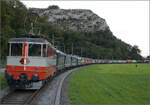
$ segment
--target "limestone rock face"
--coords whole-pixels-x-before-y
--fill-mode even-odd
[[[47,16],[48,18],[48,22],[51,22],[56,25],[65,30],[73,30],[77,31],[76,30],[80,31],[87,32],[99,31],[109,29],[109,27],[106,22],[105,19],[102,18],[97,15],[90,10],[84,9],[67,9],[51,8],[42,9],[36,8],[31,8],[30,10],[33,12],[35,12],[39,14],[39,16]]]

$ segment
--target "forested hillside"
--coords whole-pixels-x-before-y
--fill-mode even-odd
[[[85,57],[97,58],[104,59],[141,59],[140,51],[137,46],[132,46],[116,38],[113,34],[109,29],[98,31],[90,31],[92,32],[80,31],[76,30],[62,29],[61,27],[57,26],[51,22],[48,22],[48,17],[46,16],[40,16],[38,20],[35,25],[35,27],[40,27],[41,33],[43,35],[51,42],[52,42],[52,36],[54,35],[55,42],[55,46],[59,49],[66,52],[66,53],[71,54],[72,52],[72,45],[73,47],[73,53],[77,55],[81,55]],[[24,28],[24,23],[27,12],[29,15],[30,11],[18,0],[14,0],[16,1],[16,5],[15,6],[13,0],[2,0],[1,3],[1,46],[0,51],[2,60],[6,60],[5,59],[7,55],[7,45],[8,39],[14,37],[18,37],[23,34],[25,33]],[[26,25],[26,29],[28,30],[29,25],[30,24]],[[26,23],[30,23],[27,19]],[[37,33],[36,29],[34,33]],[[34,16],[30,18],[35,18]]]

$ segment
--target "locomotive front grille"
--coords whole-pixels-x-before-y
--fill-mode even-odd
[[[26,74],[25,73],[21,73],[19,76],[20,79],[23,80],[27,80],[28,79]]]

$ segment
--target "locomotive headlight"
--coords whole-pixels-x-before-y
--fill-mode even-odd
[[[19,78],[23,80],[27,80],[27,74],[23,73],[22,72],[19,76]]]
[[[39,77],[38,74],[32,74],[31,80],[35,82],[38,81]]]
[[[13,74],[7,73],[6,72],[5,77],[8,81],[9,80],[13,79]]]

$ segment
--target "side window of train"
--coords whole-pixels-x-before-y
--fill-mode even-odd
[[[56,51],[55,53],[55,49],[52,48],[51,55],[51,56],[55,56]]]
[[[53,56],[53,48],[51,48],[51,56]]]
[[[47,49],[47,53],[48,57],[50,56],[54,56],[55,52],[55,50],[51,47],[48,45]]]
[[[23,44],[21,43],[12,43],[11,46],[11,56],[22,56],[22,48]]]
[[[50,56],[52,56],[53,50],[48,44],[47,51],[48,58]]]
[[[43,47],[43,57],[47,57],[47,53],[46,44],[44,44]]]
[[[41,44],[29,44],[29,52],[28,56],[41,56]]]
[[[50,54],[50,46],[48,44],[47,51],[47,55],[49,58]]]

